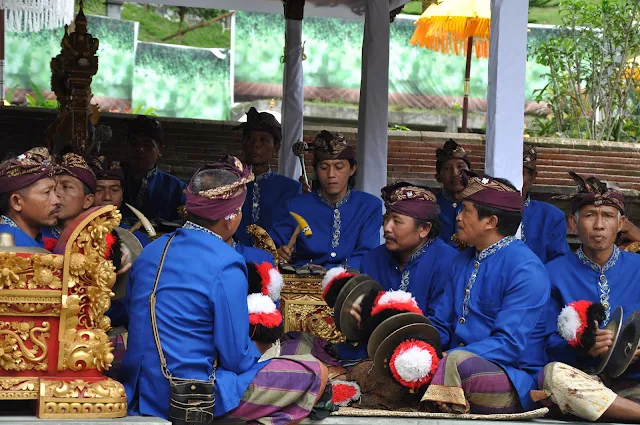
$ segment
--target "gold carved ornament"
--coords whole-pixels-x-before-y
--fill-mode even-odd
[[[112,418],[125,416],[127,408],[126,398],[124,387],[118,382],[111,379],[106,379],[95,382],[88,382],[82,379],[77,379],[69,381],[40,379],[40,389],[39,418],[64,418],[68,417],[79,418]]]
[[[282,310],[285,326],[285,332],[294,331],[306,332],[334,343],[347,341],[345,337],[336,329],[333,318],[333,310],[327,306],[322,297],[321,280],[316,278],[285,277],[281,295],[282,303]]]
[[[0,369],[7,371],[12,371],[21,372],[29,370],[45,371],[49,368],[46,361],[48,353],[48,348],[45,339],[49,338],[50,323],[45,321],[38,327],[35,322],[21,321],[23,322],[0,322]],[[26,341],[29,341],[31,348],[27,346]]]
[[[94,369],[101,371],[108,370],[113,360],[113,348],[106,333],[111,327],[110,320],[105,314],[110,307],[111,291],[116,279],[115,268],[110,260],[105,260],[106,244],[106,236],[120,223],[121,215],[114,206],[105,206],[89,214],[71,235],[65,251],[62,311],[59,336],[60,346],[58,361],[58,370],[63,371],[69,369],[75,371]]]

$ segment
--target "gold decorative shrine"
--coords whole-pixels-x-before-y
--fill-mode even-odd
[[[333,310],[327,306],[322,297],[321,277],[300,277],[296,275],[288,275],[284,274],[284,285],[281,292],[281,310],[284,321],[284,332],[300,331],[309,333],[335,343],[346,341],[345,337],[336,329],[333,318]]]
[[[41,252],[16,252],[0,250],[0,400],[38,399],[38,418],[113,418],[126,416],[127,401],[123,385],[103,376],[102,372],[110,368],[113,358],[113,347],[107,336],[111,321],[105,314],[110,306],[111,289],[116,279],[115,268],[110,260],[105,259],[106,235],[119,225],[121,217],[115,206],[105,206],[91,209],[82,214],[63,232],[53,253]]]

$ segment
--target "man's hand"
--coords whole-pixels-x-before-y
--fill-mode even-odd
[[[635,352],[633,357],[632,364],[636,362],[640,356],[640,347],[638,347]]]
[[[121,244],[121,253],[122,251],[121,262],[122,266],[116,273],[117,276],[120,276],[129,271],[132,265],[131,260],[131,253],[128,247],[127,247],[123,244]]]
[[[307,183],[305,180],[304,175],[300,176],[299,181],[301,183],[302,187],[302,192],[305,193],[310,193],[312,192],[311,183]]]
[[[284,245],[277,249],[278,258],[285,261],[290,262],[294,249],[289,249],[288,246]]]
[[[588,356],[597,357],[607,352],[612,349],[613,341],[613,333],[609,330],[597,329],[596,332],[595,345],[587,352]],[[597,321],[595,326],[598,326]]]
[[[640,229],[629,220],[626,220],[622,228],[621,233],[622,238],[626,241],[631,242],[635,242],[640,241]]]
[[[353,304],[350,311],[350,315],[355,319],[358,324],[358,328],[362,327],[361,326],[361,319],[362,321],[361,314],[361,307],[359,303],[357,304]]]

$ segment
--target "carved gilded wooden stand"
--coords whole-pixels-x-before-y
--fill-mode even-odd
[[[307,332],[332,342],[342,342],[346,339],[335,327],[332,309],[328,307],[322,298],[321,277],[302,277],[284,274],[284,287],[281,292],[281,309],[284,320],[284,332],[295,331]]]
[[[119,224],[121,216],[114,206],[107,206],[89,210],[79,217],[61,237],[54,254],[29,252],[22,248],[3,247],[0,251],[0,400],[38,399],[37,415],[41,418],[113,418],[126,416],[127,400],[123,385],[103,376],[102,372],[110,367],[113,360],[113,347],[106,335],[111,322],[105,314],[110,306],[111,290],[116,278],[115,269],[111,261],[105,259],[106,234]]]

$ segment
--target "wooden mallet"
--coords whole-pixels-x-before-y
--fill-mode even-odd
[[[297,221],[297,226],[288,243],[287,246],[292,251],[295,244],[298,236],[301,232],[308,238],[312,236],[312,232],[310,227],[306,220],[302,217],[296,213],[290,212],[290,215]]]

